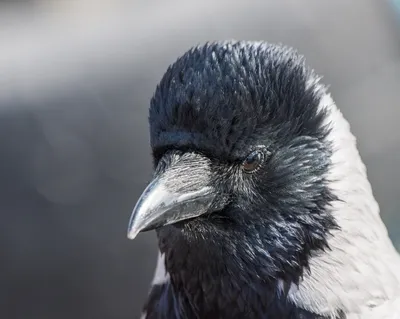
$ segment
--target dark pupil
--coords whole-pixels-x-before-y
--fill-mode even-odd
[[[243,165],[243,168],[247,171],[251,171],[257,168],[261,160],[261,154],[258,152],[254,152],[247,157]]]

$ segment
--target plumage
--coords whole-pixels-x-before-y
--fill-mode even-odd
[[[389,238],[368,180],[365,167],[360,157],[349,126],[318,76],[305,63],[305,59],[291,48],[260,42],[227,41],[210,43],[191,49],[170,66],[161,80],[152,99],[149,113],[150,137],[156,175],[136,205],[129,225],[129,237],[133,238],[141,231],[156,229],[160,251],[155,277],[144,309],[143,318],[394,318],[400,318],[400,258]]]

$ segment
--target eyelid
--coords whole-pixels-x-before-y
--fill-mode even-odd
[[[247,174],[251,174],[259,170],[265,160],[265,153],[261,150],[253,150],[252,152],[248,154],[246,158],[242,161],[241,166],[242,170]],[[247,161],[250,156],[257,156],[258,158],[257,162],[255,164],[254,162],[255,166],[253,169],[246,169],[246,167]]]
[[[242,163],[253,153],[257,151],[261,151],[263,154],[265,158],[269,156],[271,152],[270,152],[266,146],[262,145],[258,145],[254,147],[250,149],[249,149],[246,155],[242,160]]]

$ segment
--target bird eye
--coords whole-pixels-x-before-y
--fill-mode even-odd
[[[247,173],[251,173],[257,170],[264,160],[264,153],[260,150],[256,150],[249,154],[245,160],[242,164],[242,169]]]

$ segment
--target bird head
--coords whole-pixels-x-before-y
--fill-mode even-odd
[[[283,46],[253,42],[228,42],[209,43],[191,49],[170,66],[161,80],[151,101],[149,116],[151,145],[155,168],[154,177],[136,204],[130,220],[128,235],[132,240],[141,231],[157,229],[161,251],[177,256],[177,248],[191,255],[197,254],[196,262],[199,266],[207,260],[208,266],[212,263],[211,259],[228,261],[233,270],[250,269],[263,278],[281,278],[296,282],[307,267],[310,254],[326,249],[329,233],[338,226],[330,211],[330,203],[336,199],[329,187],[329,172],[331,165],[332,146],[328,138],[331,128],[327,119],[328,109],[321,107],[321,100],[325,94],[325,89],[319,82],[319,78],[305,66],[304,59],[293,50]]]

